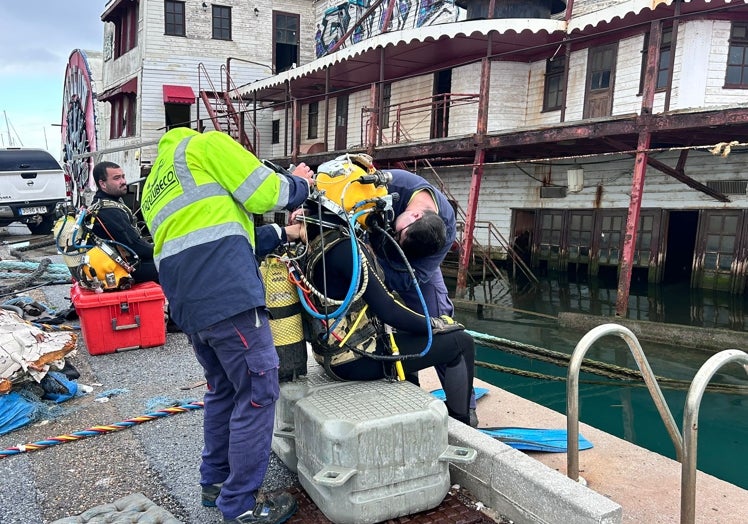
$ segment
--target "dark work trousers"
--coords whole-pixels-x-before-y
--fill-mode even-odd
[[[204,397],[204,443],[200,470],[201,486],[224,483],[216,503],[226,519],[234,518],[255,506],[257,492],[261,486],[268,466],[273,428],[275,403],[279,395],[278,369],[279,361],[274,345],[265,308],[255,308],[215,324],[189,337],[199,363],[203,366],[208,389]]]

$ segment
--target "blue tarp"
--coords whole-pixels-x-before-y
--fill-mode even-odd
[[[78,391],[78,386],[76,382],[69,380],[62,372],[49,372],[42,381],[41,384],[45,392],[42,399],[51,400],[58,404],[74,397]]]
[[[37,393],[33,393],[29,390],[13,391],[5,395],[0,395],[0,436],[8,433],[26,425],[40,418],[53,417],[58,410],[50,407],[49,401],[58,404],[66,401],[78,395],[78,384],[74,381],[68,379],[64,373],[54,371],[48,373],[42,380],[40,384],[44,392],[40,399]]]
[[[4,435],[33,421],[38,410],[34,403],[25,398],[17,392],[11,392],[5,395],[0,395],[0,435]]]

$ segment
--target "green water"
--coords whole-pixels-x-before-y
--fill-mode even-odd
[[[565,311],[612,316],[615,310],[615,289],[546,280],[536,287],[495,285],[493,289],[478,286],[470,291],[474,300],[492,303],[499,307],[486,308],[480,316],[459,309],[456,315],[470,330],[570,354],[585,332],[559,328],[551,317]],[[580,420],[593,426],[663,455],[675,458],[674,446],[646,388],[626,385],[595,375],[581,373],[580,378]],[[748,490],[748,395],[706,392],[699,411],[698,454],[698,469]],[[666,291],[659,289],[633,290],[630,302],[629,318],[662,322],[743,330],[746,321],[741,312],[746,311],[745,298],[692,292],[683,288],[672,288]],[[566,412],[566,382],[527,377],[477,366],[476,377],[562,413]],[[657,375],[684,380],[690,383],[697,370],[714,352],[656,344],[640,341],[653,372]],[[478,345],[476,360],[550,376],[566,377],[567,368],[512,355],[491,347]],[[587,353],[587,358],[636,369],[636,364],[626,344],[617,336],[606,336],[594,343]],[[687,389],[662,388],[666,401],[680,430]],[[731,364],[722,368],[711,382],[748,385],[748,377],[740,365]],[[511,426],[513,421],[507,420],[504,425]]]

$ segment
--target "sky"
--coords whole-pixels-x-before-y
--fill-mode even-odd
[[[1,0],[0,5],[0,146],[38,147],[49,150],[58,160],[61,156],[61,122],[63,85],[67,62],[71,53],[76,49],[102,52],[104,22],[100,18],[106,6],[106,0]]]

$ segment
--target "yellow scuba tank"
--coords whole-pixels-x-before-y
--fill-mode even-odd
[[[270,314],[270,326],[275,346],[280,360],[279,381],[287,381],[307,373],[307,350],[301,314],[301,305],[295,285],[289,280],[289,272],[285,264],[275,257],[268,257],[260,264],[260,270],[265,288],[266,304]]]

